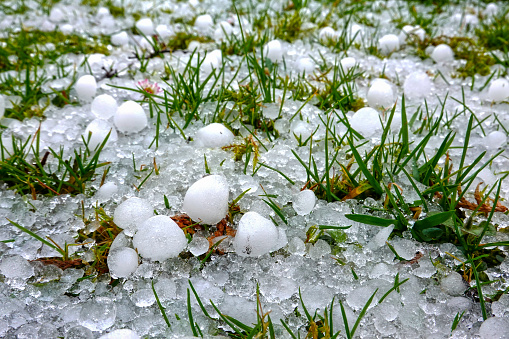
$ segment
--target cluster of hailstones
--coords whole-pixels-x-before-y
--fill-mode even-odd
[[[154,209],[148,201],[135,197],[131,197],[119,205],[114,212],[114,223],[123,229],[123,239],[132,237],[132,246],[123,240],[119,246],[113,243],[107,260],[110,273],[113,277],[127,277],[138,268],[138,256],[155,261],[162,261],[176,257],[189,246],[183,230],[168,216],[162,215],[154,215]],[[229,199],[229,187],[225,178],[220,175],[209,175],[197,181],[189,187],[185,195],[183,203],[183,211],[195,222],[210,225],[214,225],[221,221],[228,213]],[[247,212],[241,218],[238,224],[236,234],[233,240],[233,248],[238,255],[243,256],[257,257],[276,250],[286,244],[286,238],[284,232],[280,232],[273,222],[255,212]],[[196,246],[190,251],[194,255],[200,255],[206,253],[209,249],[209,243],[207,239],[195,236],[191,243],[198,241],[205,242]],[[310,205],[308,200],[299,212],[308,214],[314,206],[314,199]],[[312,191],[304,191],[298,194],[313,194]]]

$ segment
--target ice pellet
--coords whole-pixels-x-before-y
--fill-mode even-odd
[[[99,339],[140,339],[140,338],[137,334],[137,333],[132,330],[128,329],[117,329],[101,336]]]
[[[269,59],[273,62],[277,62],[282,60],[283,58],[283,50],[281,44],[279,40],[272,40],[265,45],[263,49],[263,53],[265,57]]]
[[[144,18],[139,20],[138,20],[135,25],[136,28],[144,35],[148,37],[154,34],[155,33],[153,21],[149,18]]]
[[[453,61],[454,59],[454,53],[450,46],[449,46],[445,44],[441,44],[437,46],[436,46],[433,51],[431,55],[431,58],[437,63],[449,63]]]
[[[507,318],[491,317],[484,321],[480,327],[479,334],[482,339],[509,339],[509,319]]]
[[[443,291],[452,296],[458,296],[462,295],[465,291],[467,286],[465,284],[462,277],[459,273],[455,272],[451,272],[450,274],[445,277],[441,280],[440,285]]]
[[[201,236],[195,235],[192,240],[188,245],[188,250],[195,256],[199,256],[205,253],[209,250],[209,245],[210,247],[209,241],[205,238]]]
[[[398,50],[400,47],[399,40],[398,36],[397,36],[393,34],[388,34],[383,36],[383,37],[379,39],[379,44],[380,52],[385,55],[387,55]]]

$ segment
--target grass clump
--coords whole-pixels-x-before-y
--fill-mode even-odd
[[[81,5],[85,6],[89,6],[92,8],[97,8],[100,6],[108,8],[109,11],[112,16],[116,18],[124,17],[125,15],[125,8],[121,6],[117,6],[114,2],[113,0],[81,0]]]

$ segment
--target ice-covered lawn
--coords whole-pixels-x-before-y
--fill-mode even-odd
[[[310,0],[268,1],[6,0],[0,3],[0,159],[0,338],[149,338],[220,337],[249,338],[507,338],[509,331],[509,266],[507,256],[509,221],[505,198],[509,195],[507,140],[509,124],[509,42],[509,5],[503,1],[316,1]]]

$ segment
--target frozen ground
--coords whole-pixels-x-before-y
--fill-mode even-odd
[[[509,63],[507,37],[508,4],[474,1],[390,1],[288,2],[83,0],[3,1],[0,16],[0,94],[2,157],[0,171],[0,338],[168,338],[201,337],[344,338],[509,338],[509,266],[507,256],[509,222],[505,198],[509,195],[507,145],[509,83],[506,79]],[[22,34],[42,33],[43,38],[27,43]]]

